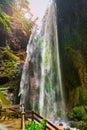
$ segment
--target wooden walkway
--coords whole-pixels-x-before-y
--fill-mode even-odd
[[[62,127],[56,126],[51,122],[38,114],[36,112],[32,111],[25,111],[24,109],[24,105],[12,105],[8,106],[4,105],[6,106],[2,106],[0,110],[0,113],[1,117],[4,113],[4,115],[9,117],[10,116],[8,115],[13,116],[17,118],[21,118],[21,129],[24,130],[25,130],[25,120],[34,121],[38,123],[40,123],[42,119],[45,119],[46,121],[46,130],[64,130],[64,128]],[[7,110],[11,110],[10,111],[8,114]],[[10,115],[13,114],[14,113],[14,115]]]

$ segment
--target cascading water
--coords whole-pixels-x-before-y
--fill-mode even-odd
[[[21,95],[20,104],[24,104],[27,109],[29,108],[29,96],[28,98],[29,90],[29,65],[28,58],[27,56],[25,63],[23,67],[23,71],[20,85],[20,89],[19,96]]]
[[[20,93],[19,91],[20,99],[20,103],[25,105],[25,107],[26,109],[31,106],[34,110],[37,108],[40,114],[50,119],[55,120],[58,116],[66,120],[65,109],[65,107],[62,81],[61,76],[60,60],[59,53],[59,46],[58,37],[56,9],[56,5],[54,1],[52,1],[47,9],[42,21],[42,25],[39,29],[39,31],[36,30],[38,30],[36,26],[35,27],[32,34],[27,47],[27,57],[25,62],[21,80],[20,87]],[[30,78],[29,73],[29,65],[30,61],[33,65],[34,77],[34,81],[35,83],[33,88],[30,86],[29,85]],[[29,99],[31,100],[33,101],[29,101]]]
[[[49,7],[46,16],[43,26],[44,26],[44,31],[42,35],[43,43],[42,56],[41,54],[42,59],[41,66],[41,78],[40,91],[39,106],[40,110],[40,114],[45,115],[49,117],[50,114],[51,118],[55,117],[57,114],[57,113],[61,114],[61,112],[64,120],[65,116],[65,107],[63,93],[62,85],[61,74],[60,66],[59,49],[57,25],[56,12],[56,6],[54,2],[52,2],[52,3]],[[43,30],[43,27],[42,28]]]
[[[35,62],[34,57],[34,52],[36,48],[35,44],[34,46],[35,42],[34,44],[34,38],[36,37],[34,37],[36,33],[36,26],[34,30],[35,31],[33,31],[29,41],[29,43],[27,47],[27,52],[26,50],[27,55],[23,68],[22,76],[21,79],[20,86],[19,95],[17,96],[20,96],[20,104],[24,104],[25,108],[25,109],[29,109],[30,108],[29,103],[29,81],[30,83],[29,78],[29,63],[32,58],[32,62],[34,60]]]

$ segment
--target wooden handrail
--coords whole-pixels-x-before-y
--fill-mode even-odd
[[[5,109],[16,108],[20,108],[22,106],[20,105],[8,105],[10,106],[6,105],[2,105],[2,108]]]
[[[13,88],[8,87],[6,88],[0,88],[0,91],[11,90],[15,89]]]
[[[42,119],[45,119],[46,121],[46,129],[51,130],[59,130],[57,127],[45,118],[33,111],[26,111],[28,110],[24,111],[24,108],[23,105],[11,105],[9,106],[5,105],[1,107],[4,109],[8,109],[17,113],[21,114],[21,127],[22,125],[21,129],[24,130],[25,130],[25,125],[24,127],[25,121],[24,122],[25,119],[24,118],[28,119],[26,118],[28,118],[32,120],[32,121],[36,121],[36,122],[40,123]],[[23,109],[16,110],[18,109],[16,108],[23,108]]]
[[[46,128],[51,129],[52,128],[53,129],[54,128],[56,130],[60,130],[58,128],[49,121],[35,112],[33,111],[26,111],[24,112],[28,114],[27,118],[29,118],[29,114],[31,114],[32,112],[33,116],[32,119],[38,122],[39,124],[43,118],[44,119],[45,119],[47,123],[46,124]]]
[[[25,130],[25,114],[24,105],[22,103],[21,110],[22,110],[21,113],[21,130]]]

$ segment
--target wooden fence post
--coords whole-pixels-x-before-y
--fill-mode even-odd
[[[0,103],[0,116],[1,116],[2,105]],[[2,117],[0,117],[0,118],[1,118]]]
[[[34,119],[34,112],[32,110],[32,122]]]
[[[22,103],[21,110],[22,110],[21,115],[21,130],[25,130],[25,114],[24,105]]]

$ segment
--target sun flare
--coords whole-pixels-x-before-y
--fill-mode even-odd
[[[49,2],[49,0],[29,0],[30,6],[31,11],[34,16],[35,17],[39,17],[37,18],[42,19],[43,16]]]

